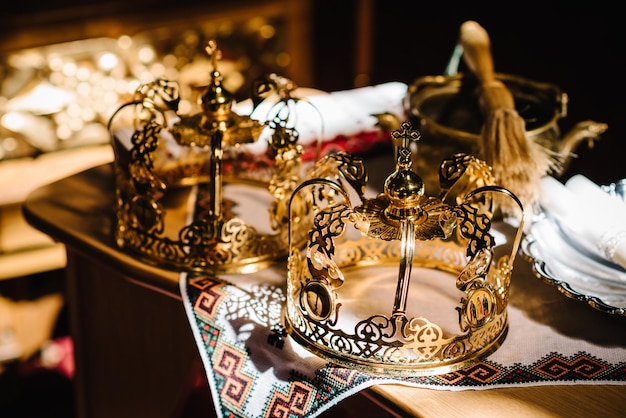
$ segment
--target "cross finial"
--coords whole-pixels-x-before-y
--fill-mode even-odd
[[[217,48],[217,44],[215,40],[209,40],[207,46],[204,48],[211,59],[211,62],[213,67],[213,71],[217,71],[217,61],[221,59],[222,57],[222,51]]]
[[[391,134],[394,139],[402,139],[402,144],[398,147],[397,154],[397,166],[400,168],[406,169],[410,168],[412,164],[411,159],[410,141],[418,141],[421,137],[420,133],[412,128],[411,122],[406,121],[401,124],[400,129],[394,130]]]
[[[406,121],[401,124],[401,129],[394,130],[392,133],[393,138],[398,139],[402,139],[401,147],[405,148],[409,148],[410,141],[418,141],[421,137],[420,133],[412,129],[411,122]]]

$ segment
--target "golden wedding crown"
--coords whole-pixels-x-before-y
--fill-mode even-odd
[[[328,155],[317,161],[309,176],[294,191],[290,202],[308,201],[315,215],[305,218],[298,215],[299,202],[292,207],[289,225],[291,237],[288,263],[286,321],[287,332],[308,350],[332,362],[366,371],[396,375],[420,375],[444,373],[460,369],[496,350],[505,339],[508,328],[507,310],[508,294],[515,255],[519,246],[523,227],[523,208],[518,198],[506,188],[495,185],[490,169],[483,161],[467,154],[456,154],[443,161],[439,170],[440,193],[438,197],[426,197],[422,180],[412,169],[411,144],[421,136],[407,121],[391,135],[398,144],[395,171],[385,180],[383,192],[372,198],[366,198],[367,171],[362,159],[344,152]],[[494,197],[502,198],[502,194],[512,199],[521,209],[518,228],[508,221],[497,229],[492,227],[498,220]],[[306,245],[302,246],[297,232],[303,229],[309,231]],[[353,199],[361,200],[359,205],[352,206]]]
[[[292,190],[301,182],[302,146],[298,144],[298,133],[294,126],[293,103],[299,99],[292,94],[296,87],[289,79],[273,74],[257,81],[252,99],[255,107],[273,92],[275,101],[270,107],[266,123],[238,114],[233,109],[233,95],[222,85],[222,76],[216,67],[221,54],[213,40],[206,48],[213,67],[209,84],[200,100],[200,112],[185,115],[179,111],[180,91],[178,83],[163,79],[158,79],[139,87],[131,101],[121,106],[110,119],[109,129],[115,154],[116,210],[115,240],[118,246],[150,264],[179,271],[199,271],[209,273],[250,273],[265,267],[288,254],[287,221],[287,207]],[[247,147],[261,140],[267,139],[266,152],[252,152]],[[265,209],[268,216],[258,216]]]

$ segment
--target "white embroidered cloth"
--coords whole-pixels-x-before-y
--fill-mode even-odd
[[[370,386],[390,383],[450,391],[494,389],[502,387],[581,384],[592,385],[626,385],[626,335],[623,331],[624,317],[602,313],[574,300],[565,298],[554,287],[546,285],[534,276],[528,263],[518,257],[512,281],[511,300],[509,307],[509,331],[505,341],[492,355],[468,368],[444,375],[398,378],[370,374],[330,364],[304,349],[276,327],[280,322],[285,296],[284,284],[286,272],[282,267],[271,268],[252,275],[230,276],[230,283],[197,274],[181,274],[179,284],[185,308],[203,364],[218,417],[245,416],[255,417],[286,416],[316,417],[342,400]]]

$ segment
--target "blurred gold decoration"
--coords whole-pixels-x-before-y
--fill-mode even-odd
[[[287,255],[286,200],[300,180],[302,147],[297,143],[298,133],[289,126],[289,114],[278,115],[266,125],[232,111],[233,95],[222,85],[222,75],[217,67],[221,55],[216,43],[210,40],[206,49],[213,65],[209,84],[200,100],[201,112],[183,116],[177,111],[180,100],[178,83],[160,79],[139,87],[132,102],[123,105],[114,115],[109,125],[116,154],[115,167],[116,172],[117,214],[116,240],[119,247],[137,255],[145,261],[165,268],[220,273],[246,273],[256,271]],[[267,140],[273,161],[271,166],[256,170],[240,158],[242,148],[258,141],[267,128],[271,132]],[[264,204],[268,214],[260,216]],[[281,100],[291,100],[286,93]]]
[[[114,37],[110,30],[99,31],[90,26],[89,34],[103,32],[105,37],[77,37],[73,40],[22,49],[6,48],[0,59],[0,160],[36,156],[40,154],[86,146],[108,144],[109,138],[106,126],[113,112],[122,104],[131,99],[138,86],[156,78],[177,80],[181,94],[180,113],[190,114],[197,111],[197,98],[206,87],[207,77],[211,64],[203,48],[210,39],[218,40],[225,56],[220,65],[224,77],[223,84],[239,101],[247,98],[252,87],[252,82],[266,73],[287,71],[289,66],[279,64],[280,57],[290,56],[285,45],[287,14],[252,16],[236,13],[216,19],[211,15],[192,16],[183,23],[147,21],[137,27],[130,25]],[[59,39],[74,39],[66,34]],[[59,27],[59,32],[64,32],[65,27]]]
[[[315,197],[314,206],[315,215],[309,227],[308,244],[304,249],[297,245],[291,245],[288,267],[286,327],[291,336],[309,350],[333,362],[362,370],[393,375],[421,375],[445,373],[462,368],[492,353],[505,339],[508,328],[507,312],[508,294],[514,259],[520,242],[524,220],[522,203],[509,190],[495,184],[490,169],[483,161],[466,154],[453,154],[440,165],[440,196],[425,196],[423,180],[412,169],[411,143],[421,136],[407,121],[393,135],[398,144],[396,170],[385,180],[384,191],[373,198],[366,198],[364,192],[368,177],[363,161],[347,153],[329,155],[319,160],[311,176],[295,190],[292,201],[301,193]],[[492,230],[493,200],[497,196],[509,197],[523,212],[518,226],[507,225],[513,232],[513,240],[498,234],[499,246]],[[305,228],[303,223],[290,222],[290,234]],[[427,295],[435,288],[439,289],[441,300]],[[357,207],[350,204],[355,195],[362,202]],[[292,242],[297,244],[297,234]]]

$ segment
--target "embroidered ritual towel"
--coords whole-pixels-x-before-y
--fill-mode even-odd
[[[281,314],[285,300],[285,268],[275,267],[250,275],[230,276],[228,282],[199,274],[181,274],[179,284],[185,308],[204,367],[217,417],[256,417],[289,416],[315,417],[357,392],[374,385],[389,383],[451,391],[492,389],[502,387],[581,384],[609,384],[626,385],[626,317],[606,314],[595,310],[578,301],[566,298],[553,287],[544,284],[534,276],[528,263],[520,257],[516,262],[509,307],[509,332],[501,347],[487,358],[463,370],[440,375],[396,378],[366,373],[350,368],[336,366],[308,352],[289,337],[281,326]]]

